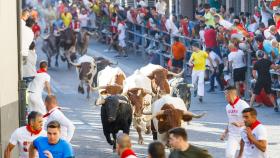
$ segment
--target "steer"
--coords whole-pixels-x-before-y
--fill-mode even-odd
[[[191,93],[190,89],[192,86],[192,84],[189,84],[184,81],[184,78],[174,78],[170,80],[169,79],[169,84],[171,88],[171,93],[170,93],[173,97],[177,97],[181,98],[184,102],[186,106],[187,110],[189,110],[191,102]]]
[[[128,100],[125,96],[119,95],[113,95],[108,97],[100,104],[102,105],[101,110],[101,119],[103,127],[103,132],[106,138],[107,142],[111,145],[113,145],[113,149],[115,152],[116,146],[116,134],[117,134],[119,130],[123,130],[124,133],[129,134],[130,127],[132,120],[132,109],[130,104]],[[113,141],[111,138],[110,133],[113,137]]]
[[[151,99],[150,95],[152,91],[151,86],[151,80],[147,77],[142,74],[139,70],[136,70],[133,75],[129,76],[124,82],[124,87],[123,94],[127,96],[130,101],[132,105],[134,110],[133,115],[133,124],[138,134],[138,142],[139,144],[143,144],[143,142],[142,131],[147,130],[146,133],[150,133],[150,121],[146,121],[150,119],[143,115],[143,111],[151,111],[151,105],[150,107]]]
[[[176,77],[182,76],[184,69],[181,73],[177,74],[174,73],[169,71],[161,66],[160,65],[148,64],[140,69],[141,73],[142,73],[146,76],[150,78],[152,82],[152,87],[153,93],[155,93],[159,98],[161,95],[170,94],[170,89],[167,78],[169,74],[170,75]]]
[[[78,88],[78,92],[84,94],[84,86],[82,85],[86,84],[87,86],[87,97],[89,100],[90,96],[90,91],[92,87],[91,86],[93,81],[93,77],[96,75],[97,67],[96,69],[96,64],[94,58],[85,54],[83,56],[78,59],[78,63],[73,63],[70,61],[71,64],[77,67],[77,72],[79,77],[80,83],[79,87]]]
[[[99,90],[99,96],[97,100],[96,101],[96,105],[97,105],[101,104],[99,102],[103,100],[108,96],[111,95],[121,94],[123,90],[123,81],[125,80],[126,76],[122,70],[118,67],[112,68],[114,67],[107,66],[106,68],[98,73],[97,81],[98,85],[99,86],[93,89],[94,90]]]
[[[204,113],[200,115],[196,115],[192,113],[187,111],[186,107],[182,99],[168,95],[165,95],[160,99],[154,102],[152,108],[153,124],[158,134],[159,141],[160,141],[165,144],[167,144],[167,134],[168,130],[169,130],[176,127],[181,127],[185,128],[186,124],[184,123],[193,119],[191,118],[199,118],[205,115]]]

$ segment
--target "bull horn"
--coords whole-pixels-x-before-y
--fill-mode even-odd
[[[77,67],[81,65],[80,64],[72,62],[73,61],[69,60],[69,63],[72,64],[72,65]]]
[[[118,61],[115,62],[117,63],[114,63],[110,62],[110,65],[113,66],[117,66],[118,65]]]
[[[121,100],[120,98],[119,103],[125,104],[129,103],[127,101],[123,100]]]
[[[152,112],[148,111],[150,112],[143,112],[143,115],[152,115]]]
[[[101,86],[97,87],[91,87],[92,92],[93,91],[96,91],[100,89],[104,89],[108,86]]]
[[[173,75],[175,77],[181,77],[183,75],[184,71],[184,69],[179,73],[177,74],[173,72],[169,71],[168,72],[169,75]]]
[[[96,98],[95,105],[103,105],[105,102],[105,98],[103,96],[99,97],[97,100]]]
[[[192,117],[198,119],[206,115],[206,112],[201,113],[203,114],[192,114]]]

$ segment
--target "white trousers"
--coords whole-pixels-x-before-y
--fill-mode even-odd
[[[204,81],[205,71],[203,70],[193,70],[192,73],[192,84],[194,85],[194,89],[198,91],[197,92],[198,96],[204,96]]]
[[[45,113],[46,115],[46,108],[43,101],[42,96],[42,94],[34,93],[29,93],[28,102],[28,113],[32,112],[30,111],[35,111],[39,112],[44,115]]]
[[[237,150],[239,150],[240,143],[241,137],[239,136],[234,136],[229,134],[227,143],[226,144],[226,158],[235,158],[235,157]]]

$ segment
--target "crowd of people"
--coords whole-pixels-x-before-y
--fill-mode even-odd
[[[28,84],[28,125],[17,129],[13,134],[5,152],[5,158],[10,158],[12,149],[18,144],[20,148],[21,157],[36,157],[36,150],[40,157],[58,157],[53,154],[64,154],[68,157],[75,157],[70,143],[73,136],[75,128],[72,122],[64,116],[59,107],[55,96],[51,94],[50,82],[51,78],[47,72],[49,64],[45,61],[40,61],[39,70],[36,70],[37,55],[35,51],[37,39],[43,34],[69,27],[77,31],[84,29],[96,31],[107,26],[110,32],[108,44],[118,43],[118,57],[126,57],[130,54],[126,53],[127,41],[134,39],[134,43],[140,44],[142,37],[133,38],[127,34],[127,30],[147,34],[154,38],[160,37],[163,42],[172,44],[163,48],[163,52],[171,54],[171,60],[167,60],[173,71],[180,72],[186,65],[192,68],[192,82],[194,86],[194,97],[198,96],[200,102],[203,102],[206,69],[210,69],[210,88],[207,92],[214,92],[218,84],[220,91],[224,91],[228,102],[226,110],[230,123],[220,139],[224,139],[228,134],[228,141],[226,151],[226,158],[233,158],[236,153],[239,142],[241,142],[240,158],[266,157],[267,141],[267,135],[265,129],[257,119],[257,113],[253,106],[255,100],[270,104],[274,107],[274,111],[279,112],[276,98],[277,92],[271,88],[279,88],[278,76],[271,77],[270,70],[279,70],[280,14],[278,6],[270,6],[265,2],[261,2],[261,6],[256,6],[253,13],[245,13],[235,14],[233,7],[228,10],[218,3],[202,4],[196,8],[194,19],[184,16],[167,15],[167,3],[163,0],[159,0],[153,7],[149,7],[143,0],[136,0],[135,6],[125,7],[112,1],[90,0],[75,0],[71,2],[54,0],[48,1],[29,2],[31,7],[22,11],[21,22],[21,51],[23,58],[23,78]],[[190,156],[204,158],[212,156],[206,151],[188,143],[186,129],[177,128],[169,131],[169,144],[174,148],[169,157],[186,157]],[[128,135],[122,134],[117,139],[119,157],[137,157],[131,149],[131,142]],[[148,151],[150,157],[165,157],[164,145],[159,142],[150,143]],[[246,78],[253,77],[250,104],[241,99],[244,95],[244,91],[250,89],[250,85],[246,85]],[[48,95],[44,102],[42,95],[45,88]],[[252,74],[245,73],[252,67]],[[229,87],[231,79],[235,86]],[[153,42],[148,40],[147,48]],[[264,102],[268,96],[268,101]]]

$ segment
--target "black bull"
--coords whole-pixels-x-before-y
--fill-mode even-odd
[[[104,104],[102,104],[101,111],[101,119],[103,127],[103,131],[107,141],[110,145],[113,145],[113,149],[116,149],[116,135],[119,130],[123,130],[124,133],[129,134],[130,127],[132,120],[132,108],[128,101],[126,97],[119,95],[114,95],[106,98]],[[114,140],[112,141],[110,134],[112,134]]]

